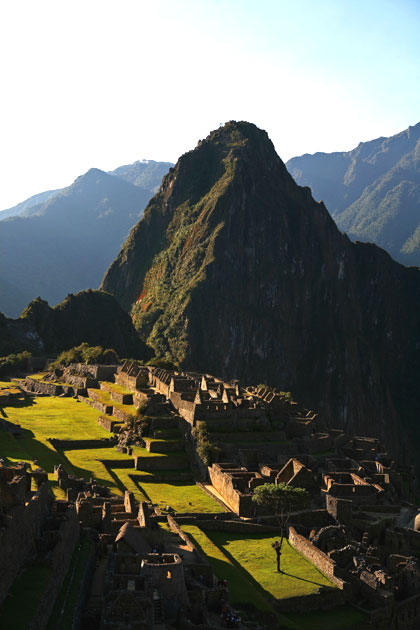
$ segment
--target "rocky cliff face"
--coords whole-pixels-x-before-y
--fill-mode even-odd
[[[407,433],[416,437],[418,401],[416,382],[420,373],[420,272],[402,267],[376,246],[352,242],[338,230],[323,203],[314,202],[309,189],[296,186],[265,132],[248,123],[230,123],[210,134],[195,150],[183,155],[167,176],[103,280],[103,288],[115,294],[126,310],[131,307],[133,319],[141,335],[159,355],[179,362],[183,367],[242,379],[249,382],[265,382],[293,392],[305,405],[320,410],[332,426],[341,426],[352,432],[377,435],[404,457]]]
[[[139,338],[128,315],[120,306],[112,295],[99,291],[89,290],[70,295],[61,303],[52,308],[43,300],[39,298],[31,302],[18,319],[9,319],[0,313],[0,355],[6,355],[13,352],[28,350],[36,354],[55,353],[71,348],[85,342],[92,346],[100,345],[105,348],[112,348],[122,357],[136,357],[144,359],[150,358],[151,352]]]

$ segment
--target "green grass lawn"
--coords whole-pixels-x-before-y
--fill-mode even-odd
[[[51,576],[51,569],[48,567],[35,565],[25,569],[15,580],[10,590],[8,595],[0,608],[0,628],[10,630],[22,630],[30,627],[31,620],[38,607],[40,598],[47,586]]]
[[[48,372],[42,372],[40,373],[36,373],[28,375],[26,375],[30,378],[37,380],[42,381],[44,377]]]
[[[28,375],[28,377],[38,381],[47,383],[49,384],[58,385],[70,387],[74,386],[70,384],[59,380],[44,380],[44,376],[49,373],[47,372],[42,372],[44,373],[39,373]]]
[[[109,391],[113,391],[117,393],[124,394],[124,395],[133,394],[133,392],[122,386],[118,384],[109,382],[103,382],[106,383],[107,390]]]
[[[246,559],[243,568],[237,564],[237,558],[225,550],[223,543],[227,546],[236,543],[251,545],[258,545],[262,542],[267,543],[271,554],[264,553],[260,558],[260,563],[271,562],[274,571],[271,575],[272,579],[277,577],[275,556],[270,543],[276,539],[263,536],[252,536],[245,539],[238,535],[224,532],[210,532],[204,533],[198,526],[185,524],[181,527],[190,537],[194,543],[207,557],[217,577],[227,579],[230,596],[233,606],[248,608],[250,604],[254,606],[262,613],[274,613],[274,608],[263,594],[271,591],[264,586],[265,580],[260,577],[261,570],[264,574],[264,569],[259,566],[255,554],[252,563],[254,576],[249,572],[250,566],[246,567]],[[297,613],[277,614],[277,621],[280,628],[291,630],[350,630],[357,623],[362,624],[367,621],[366,617],[351,606],[342,606],[331,610],[308,613]],[[304,580],[321,577],[327,582],[326,578],[319,573],[315,567],[302,558],[305,564]],[[240,554],[235,549],[237,557],[244,554],[242,550]],[[260,578],[262,583],[255,579],[255,575]],[[285,571],[288,566],[285,559]],[[249,555],[246,551],[245,558]]]
[[[279,537],[271,537],[260,534],[245,537],[240,534],[214,531],[207,533],[212,541],[221,548],[226,555],[231,558],[233,563],[237,562],[262,589],[270,595],[277,599],[313,594],[322,586],[337,588],[318,569],[301,555],[285,540],[283,544],[281,559],[281,568],[283,573],[277,573],[276,566],[276,555],[271,545]]]
[[[53,475],[54,465],[61,463],[68,473],[87,478],[94,476],[100,482],[113,488],[114,482],[103,466],[99,466],[96,461],[102,457],[103,450],[113,454],[117,459],[120,455],[113,449],[96,449],[100,453],[95,455],[95,448],[85,452],[87,458],[84,463],[81,459],[81,450],[73,457],[75,451],[57,452],[47,440],[48,436],[63,439],[94,439],[109,437],[109,433],[97,424],[98,411],[71,398],[47,397],[32,397],[23,402],[18,402],[11,405],[5,405],[1,410],[2,416],[7,420],[21,425],[23,429],[23,434],[11,440],[9,434],[1,434],[0,439],[0,457],[7,458],[11,463],[21,460],[31,463],[35,460],[49,473],[49,479],[55,495],[59,498],[63,498],[64,494],[58,487]]]
[[[38,439],[44,440],[48,437],[53,437],[61,439],[93,439],[109,437],[109,433],[97,424],[97,420],[101,413],[89,406],[79,402],[72,398],[48,397],[33,397],[22,403],[3,407],[3,415],[7,420],[20,424],[23,428],[33,431]]]
[[[103,403],[107,405],[112,406],[126,413],[131,415],[135,415],[138,409],[133,405],[125,405],[117,402],[111,399],[110,392],[103,390],[99,390],[95,389],[95,397],[98,396],[99,400]]]
[[[9,463],[13,465],[15,463],[21,461],[29,463],[33,461],[29,454],[24,449],[21,441],[11,434],[5,431],[0,431],[0,457],[4,459]]]
[[[184,450],[168,452],[169,453],[149,452],[146,448],[138,446],[133,446],[132,451],[133,455],[144,458],[174,458],[174,466],[175,468],[177,463],[184,464],[184,468],[189,468],[189,462],[188,457]]]
[[[1,381],[0,379],[0,389],[4,388],[8,388],[12,386],[13,386],[13,382],[9,381]]]
[[[119,452],[113,448],[93,448],[91,449],[85,449],[65,450],[60,452],[70,464],[63,464],[66,471],[76,475],[78,477],[82,477],[87,481],[91,478],[96,479],[100,485],[108,486],[113,493],[118,494],[124,493],[124,488],[118,481],[109,469],[101,461],[106,460],[120,461],[130,459],[127,455]],[[134,467],[130,469],[134,471]]]
[[[161,508],[165,508],[168,504],[177,512],[199,512],[210,513],[223,512],[224,510],[219,504],[202,490],[195,483],[186,481],[163,482],[153,481],[151,476],[151,482],[142,481],[137,482],[134,475],[135,484],[143,495]],[[119,470],[115,469],[114,473],[119,474]]]

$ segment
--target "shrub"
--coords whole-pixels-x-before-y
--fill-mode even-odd
[[[113,349],[104,349],[100,346],[90,346],[85,342],[79,345],[61,353],[56,360],[50,364],[50,368],[53,369],[63,366],[67,366],[72,363],[99,364],[112,364],[120,362],[118,356]]]
[[[210,466],[216,461],[220,455],[221,449],[213,444],[210,440],[206,428],[203,426],[199,426],[192,430],[193,437],[195,438],[197,445],[197,452],[200,458],[206,466]]]
[[[30,352],[25,351],[17,354],[11,354],[5,357],[0,357],[0,375],[11,375],[15,373],[20,370],[26,370],[28,365],[28,361],[32,356]]]

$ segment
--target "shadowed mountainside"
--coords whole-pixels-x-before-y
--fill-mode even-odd
[[[43,300],[39,298],[32,301],[18,319],[9,319],[0,314],[0,356],[25,350],[29,350],[35,353],[57,353],[85,342],[92,346],[100,345],[105,348],[113,348],[121,357],[150,358],[152,353],[139,338],[128,315],[119,305],[113,296],[105,292],[88,290],[67,297],[63,302],[52,308]]]
[[[105,276],[102,287],[113,294],[131,314],[141,336],[159,355],[177,362],[186,368],[239,378],[249,382],[265,382],[293,392],[306,406],[320,410],[332,426],[341,426],[353,433],[378,435],[401,457],[407,449],[406,433],[418,440],[417,410],[420,401],[416,381],[420,375],[420,273],[415,269],[405,269],[373,244],[354,244],[338,230],[323,203],[314,202],[309,189],[296,185],[265,132],[248,123],[231,122],[213,132],[192,151],[182,156],[166,177]]]

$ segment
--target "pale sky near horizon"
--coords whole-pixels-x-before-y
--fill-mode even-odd
[[[305,153],[351,150],[361,141],[394,134],[420,121],[420,0],[137,0],[8,0],[0,5],[0,61],[1,82],[0,209],[8,208],[36,193],[69,185],[76,177],[93,167],[109,170],[141,158],[174,162],[221,123],[233,119],[250,121],[267,130],[282,160]]]

